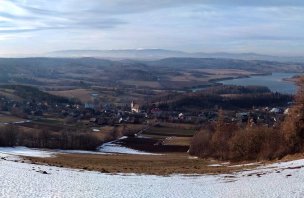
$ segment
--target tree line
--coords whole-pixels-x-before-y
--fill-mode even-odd
[[[217,94],[207,93],[202,93],[200,94],[194,94],[178,97],[172,101],[162,101],[158,106],[163,110],[181,110],[189,108],[212,109],[216,106],[223,109],[233,110],[243,108],[262,107],[269,106],[271,107],[276,106],[286,106],[288,102],[292,101],[293,99],[292,95],[288,95],[277,93],[261,93],[247,94],[243,94],[232,96],[225,96]]]
[[[12,125],[8,125],[0,127],[0,146],[4,147],[23,146],[34,148],[64,149],[68,149],[89,150],[95,150],[104,143],[118,138],[131,132],[123,126],[118,126],[114,127],[112,131],[105,136],[101,136],[95,133],[77,130],[64,129],[58,132],[51,131],[46,129],[26,131],[16,126]]]
[[[210,158],[208,157],[224,160],[251,160],[270,159],[281,158],[289,154],[304,152],[304,77],[298,82],[299,88],[294,101],[294,105],[290,109],[289,113],[279,125],[275,127],[259,126],[251,125],[250,123],[245,127],[241,127],[233,123],[225,123],[223,119],[223,112],[219,112],[219,117],[216,123],[212,124],[208,127],[204,127],[195,134],[192,140],[189,152],[193,155],[199,156],[203,158]]]

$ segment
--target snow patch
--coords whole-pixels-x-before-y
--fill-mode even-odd
[[[255,162],[257,163],[250,163],[244,164],[232,165],[228,167],[238,167],[249,166],[253,166],[260,165],[260,162]]]
[[[90,154],[99,155],[97,154],[102,155],[106,155],[111,153],[105,153],[97,151],[93,151],[77,150],[57,150],[55,151],[59,153],[74,154]]]
[[[139,151],[125,147],[110,143],[107,143],[102,146],[96,151],[76,150],[61,150],[59,149],[55,150],[47,149],[49,150],[36,149],[25,147],[0,147],[0,154],[2,154],[2,156],[9,155],[31,157],[39,157],[44,158],[49,157],[53,157],[57,154],[89,154],[100,155],[121,154],[127,154],[148,155],[159,155],[157,154],[150,153]]]
[[[213,164],[207,165],[210,167],[219,167],[226,166],[230,164],[230,162],[223,162],[225,163],[217,164]]]
[[[141,155],[158,155],[160,154],[151,153],[140,151],[133,149],[129,148],[113,143],[106,143],[104,144],[98,148],[99,152],[108,153],[126,154]]]
[[[50,157],[54,156],[55,153],[53,152],[36,149],[33,149],[25,147],[0,147],[0,153],[10,155],[24,156],[31,157],[42,157],[42,158],[46,157]]]
[[[99,152],[117,154],[125,154],[142,155],[160,155],[162,154],[158,154],[141,151],[129,148],[126,147],[118,144],[117,142],[120,140],[126,139],[128,138],[127,136],[123,136],[117,140],[111,142],[105,143],[98,148],[98,150]]]

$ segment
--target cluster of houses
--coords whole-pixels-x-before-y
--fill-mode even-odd
[[[258,124],[264,124],[270,126],[274,126],[278,123],[283,119],[286,114],[287,116],[289,112],[289,108],[288,107],[282,108],[271,108],[265,107],[267,108],[253,109],[252,111],[246,112],[240,112],[235,114],[236,116],[231,120],[236,120],[242,123],[248,123],[248,122],[253,125]]]
[[[79,104],[71,102],[72,103],[57,103],[49,104],[44,101],[37,101],[33,100],[27,101],[18,101],[6,98],[7,97],[1,97],[0,102],[0,111],[5,112],[9,112],[14,115],[22,118],[29,119],[33,119],[40,118],[45,116],[50,117],[63,118],[66,123],[70,123],[84,121],[88,121],[88,123],[99,125],[111,125],[123,123],[142,123],[146,122],[147,115],[144,111],[140,111],[139,105],[132,102],[130,106],[126,106],[118,108],[113,105],[109,104],[105,104],[101,105],[96,103],[91,103]]]
[[[273,126],[283,119],[285,115],[289,113],[289,107],[278,107],[272,108],[266,107],[264,108],[252,109],[248,111],[225,111],[224,116],[224,120],[227,122],[233,122],[241,124],[247,124],[249,123],[253,125],[257,124],[262,125]],[[154,108],[148,114],[150,118],[155,118],[160,121],[167,122],[190,123],[195,124],[199,124],[216,121],[218,119],[219,115],[218,111],[214,111],[208,110],[210,111],[194,112],[186,112],[166,111],[162,111],[158,108]]]
[[[2,97],[0,101],[0,111],[6,111],[21,117],[34,116],[43,116],[43,112],[44,112],[48,111],[49,107],[49,104],[46,102],[26,101],[21,102],[13,100],[12,100]]]
[[[67,103],[49,104],[43,101],[25,101],[21,102],[15,101],[2,97],[0,101],[0,110],[10,112],[18,116],[28,119],[35,117],[42,117],[45,115],[64,118],[67,123],[79,122],[85,120],[92,125],[112,125],[124,123],[128,123],[139,124],[148,123],[150,119],[152,119],[164,122],[181,123],[188,123],[199,124],[217,120],[218,116],[218,111],[212,111],[188,112],[168,111],[164,111],[156,107],[144,110],[140,109],[140,105],[133,101],[128,105],[121,107],[117,107],[110,104],[105,104],[101,105],[96,99],[94,94],[94,100],[90,103],[81,104],[73,103]],[[284,114],[288,114],[288,108],[272,108],[264,107],[266,108],[254,109],[249,111],[239,112],[237,111],[225,113],[225,119],[228,122],[233,122],[246,123],[250,122],[253,124],[266,124],[271,126],[281,120]]]

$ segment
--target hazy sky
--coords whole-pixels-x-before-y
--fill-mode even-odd
[[[71,49],[124,49],[147,48],[159,48],[194,52],[198,51],[205,52],[254,52],[268,54],[297,55],[304,55],[304,0],[164,0],[0,0],[0,55],[23,55],[42,54],[49,51]]]

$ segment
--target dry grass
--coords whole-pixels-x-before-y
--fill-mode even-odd
[[[190,145],[192,138],[193,137],[170,137],[166,138],[163,142],[164,145],[173,145],[186,146],[190,146]]]
[[[304,159],[304,153],[298,153],[296,154],[288,155],[284,157],[280,160],[278,161],[283,162],[290,161]]]
[[[27,159],[33,163],[44,164],[55,166],[87,170],[104,172],[107,173],[129,173],[144,174],[159,175],[182,174],[218,174],[235,172],[244,169],[244,167],[216,166],[207,166],[213,163],[218,163],[215,161],[191,158],[186,154],[169,154],[152,156],[154,155],[99,155],[77,154],[60,154],[52,158],[38,158],[28,157]],[[246,168],[250,168],[247,165]],[[250,166],[251,168],[255,166]]]

